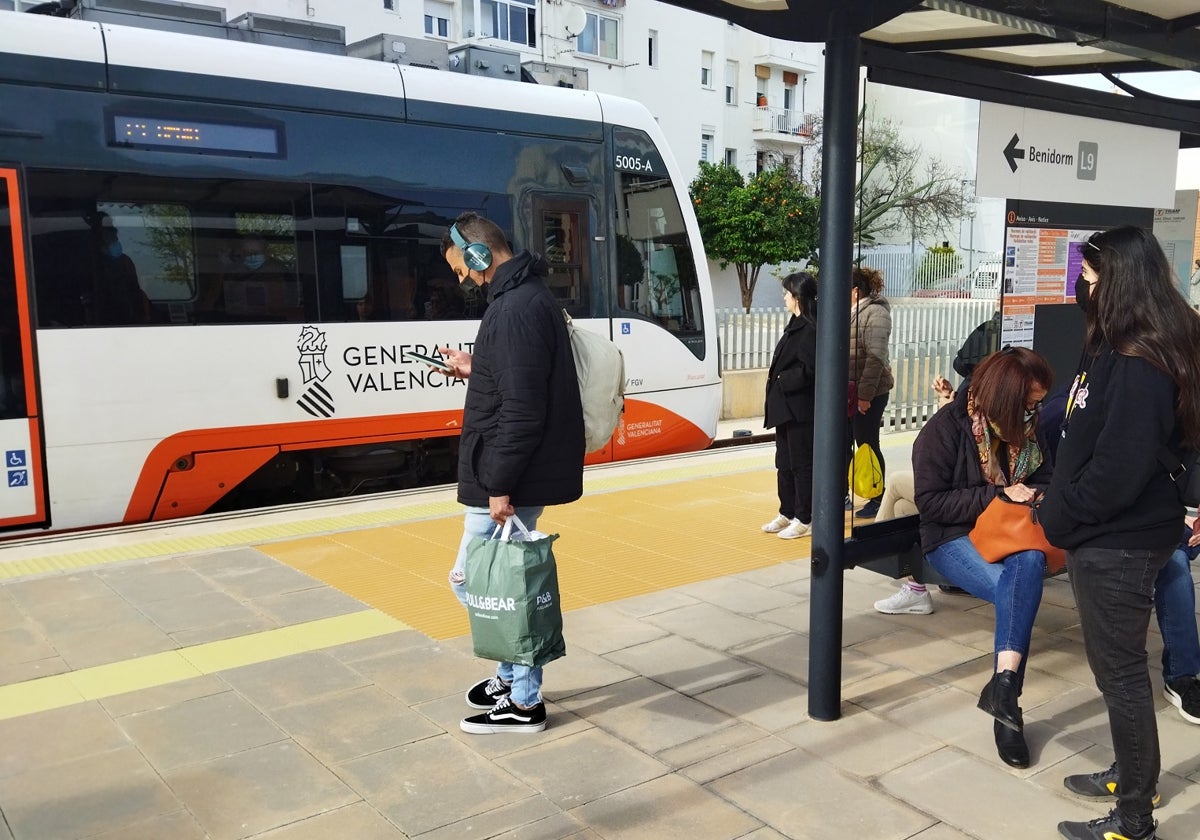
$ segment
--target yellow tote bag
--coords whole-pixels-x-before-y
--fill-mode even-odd
[[[881,495],[884,488],[884,478],[878,457],[869,444],[862,444],[856,448],[849,470],[848,478],[849,484],[854,494],[860,498],[873,499]]]

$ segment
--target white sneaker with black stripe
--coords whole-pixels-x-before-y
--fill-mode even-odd
[[[475,734],[491,734],[507,732],[530,733],[543,731],[546,727],[547,717],[544,703],[540,703],[529,709],[521,709],[512,703],[510,698],[506,696],[498,701],[494,707],[485,713],[465,718],[460,721],[460,728],[465,732]]]

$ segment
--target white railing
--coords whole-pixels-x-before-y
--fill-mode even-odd
[[[778,134],[792,136],[798,139],[807,139],[812,135],[814,128],[813,116],[796,110],[758,105],[756,109],[752,127],[754,131],[766,131]]]
[[[995,310],[995,300],[979,299],[891,298],[893,322],[889,353],[895,384],[884,417],[884,427],[893,430],[918,428],[937,407],[930,384],[936,375],[944,375],[955,385],[959,381],[952,369],[953,359],[966,338],[977,325],[991,318]],[[790,316],[785,309],[754,310],[750,312],[726,309],[717,311],[722,370],[743,370],[769,367],[774,348]]]

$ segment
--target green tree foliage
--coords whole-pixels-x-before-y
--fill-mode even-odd
[[[747,179],[733,167],[701,161],[699,174],[688,187],[708,258],[718,262],[723,270],[733,263],[737,273],[743,307],[749,312],[760,269],[765,265],[804,261],[814,255],[818,244],[819,201],[785,166],[767,169]]]

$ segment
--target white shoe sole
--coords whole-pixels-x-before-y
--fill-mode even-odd
[[[460,721],[460,729],[466,733],[477,734],[528,733],[537,733],[545,730],[547,721],[531,724],[483,724],[471,723],[464,719]]]
[[[1200,724],[1200,718],[1193,716],[1183,709],[1182,698],[1167,686],[1163,687],[1163,695],[1170,703],[1176,707],[1180,715],[1187,721],[1194,724]]]
[[[901,615],[905,614],[926,615],[931,614],[935,611],[932,606],[922,605],[918,605],[905,608],[886,608],[876,603],[873,608],[879,613],[891,615]]]
[[[811,536],[811,531],[806,531],[802,533],[786,533],[781,530],[777,535],[779,538],[787,540],[796,539],[804,537]]]

